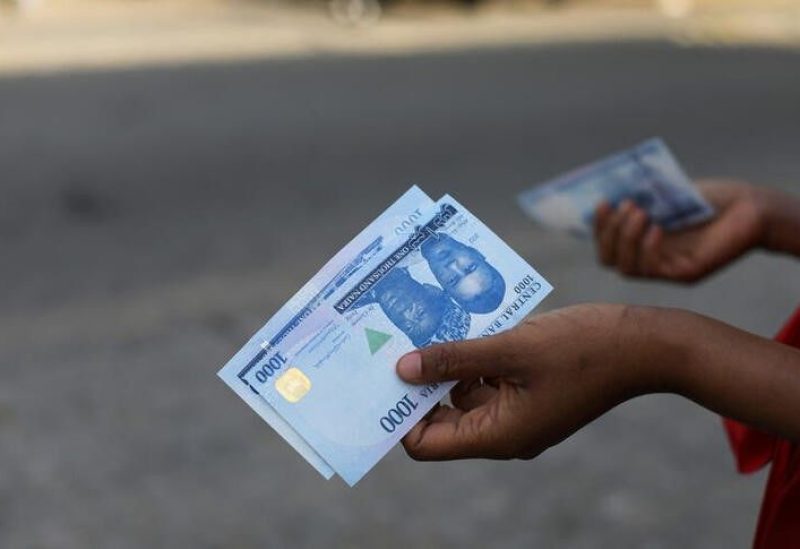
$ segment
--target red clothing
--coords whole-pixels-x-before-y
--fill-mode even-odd
[[[772,468],[769,476],[754,543],[754,549],[794,549],[800,547],[800,446],[775,436],[763,433],[732,420],[724,419],[725,425],[736,460],[739,471],[743,473],[752,473],[772,461]],[[776,338],[780,342],[800,348],[800,308],[791,320]]]

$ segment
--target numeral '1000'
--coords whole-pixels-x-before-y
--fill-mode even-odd
[[[287,360],[278,352],[266,362],[256,371],[255,376],[259,382],[264,383],[277,372],[286,364]]]

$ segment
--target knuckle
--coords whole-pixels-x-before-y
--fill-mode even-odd
[[[460,362],[459,354],[453,344],[445,344],[435,348],[430,365],[431,367],[427,373],[432,377],[440,379],[446,379],[453,376],[458,371]]]
[[[621,237],[627,241],[632,243],[635,239],[636,240],[640,231],[640,227],[638,223],[634,222],[626,224],[621,233]]]
[[[410,445],[408,444],[404,444],[405,449],[408,456],[412,459],[416,461],[424,461],[423,454],[417,446]]]
[[[495,454],[497,451],[496,445],[490,436],[491,420],[486,414],[475,416],[472,419],[459,426],[458,437],[460,446],[465,454],[471,457],[485,457]]]
[[[406,452],[409,457],[416,461],[426,461],[426,455],[420,443],[421,439],[417,438],[416,440],[407,437],[402,440],[402,444]]]

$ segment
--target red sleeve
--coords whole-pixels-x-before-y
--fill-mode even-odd
[[[724,424],[736,461],[738,470],[742,473],[753,473],[772,461],[777,443],[780,439],[772,435],[764,433],[733,420],[725,418]],[[776,338],[777,341],[800,347],[800,309],[798,309],[793,317]]]
[[[754,549],[797,549],[800,545],[800,447],[790,441],[766,434],[729,419],[725,419],[725,425],[737,463],[739,470],[744,473],[753,472],[768,463],[772,463],[759,518],[758,526],[753,545]],[[777,337],[777,341],[800,348],[800,308]]]

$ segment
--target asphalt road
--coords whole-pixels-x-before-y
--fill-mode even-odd
[[[700,286],[688,288],[628,282],[596,267],[588,244],[541,232],[528,224],[513,202],[516,191],[573,166],[652,135],[665,136],[693,175],[728,174],[796,189],[800,178],[800,53],[771,50],[711,50],[643,44],[524,48],[389,58],[335,58],[1,79],[0,97],[0,547],[104,547],[576,547],[748,547],[755,522],[763,477],[737,477],[717,418],[678,397],[648,397],[626,404],[532,463],[469,462],[418,465],[396,448],[355,490],[320,478],[214,376],[217,369],[329,256],[413,182],[435,195],[451,191],[546,275],[557,288],[546,308],[590,300],[639,302],[689,307],[766,336],[773,334],[797,303],[800,269],[794,261],[756,254]]]

